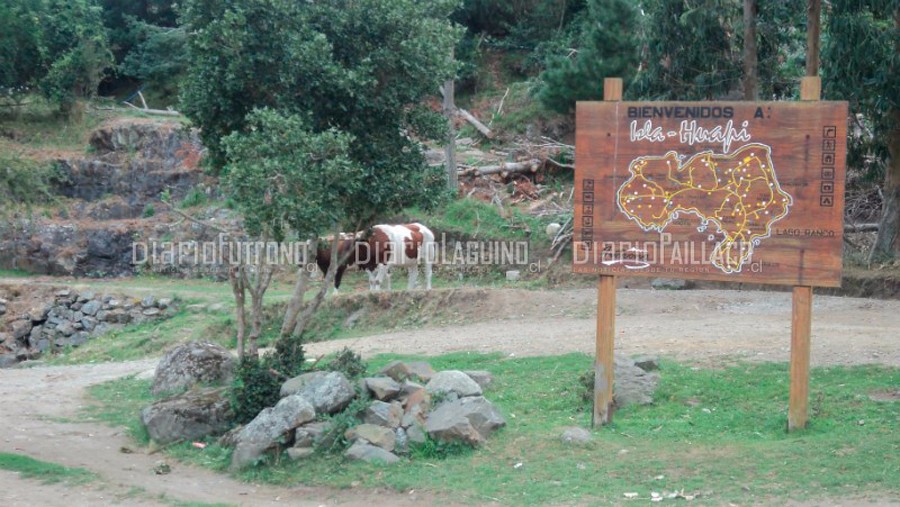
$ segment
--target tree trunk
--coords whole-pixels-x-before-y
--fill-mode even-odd
[[[758,9],[757,0],[743,0],[743,7],[744,36],[743,47],[743,68],[744,72],[743,89],[743,100],[752,101],[758,100],[758,56],[756,36],[757,32],[756,28]]]
[[[821,0],[808,0],[807,11],[807,41],[806,76],[818,76],[820,56],[820,37],[821,15]]]
[[[888,143],[889,157],[882,194],[883,198],[882,214],[876,239],[869,257],[869,262],[875,263],[895,259],[900,259],[900,109],[896,108],[892,111],[893,127],[888,136]]]
[[[236,305],[237,349],[239,360],[243,360],[245,351],[244,345],[246,328],[245,319],[245,290],[243,270],[242,266],[232,266],[229,270],[229,276]]]
[[[262,332],[263,318],[263,306],[264,296],[272,279],[273,269],[263,261],[257,268],[257,272],[251,279],[250,283],[247,283],[251,297],[251,331],[249,337],[249,353],[254,357],[258,357],[258,339]]]
[[[340,262],[344,262],[347,257],[339,257],[340,233],[340,225],[337,225],[333,237],[336,240],[332,243],[330,264],[320,289],[313,299],[307,305],[293,329],[293,334],[297,336],[301,335],[307,326],[310,319],[322,302],[332,284]],[[352,249],[346,254],[348,255],[355,249]]]
[[[455,140],[456,134],[454,124],[454,114],[455,110],[454,95],[454,80],[450,79],[445,82],[442,88],[443,96],[443,114],[447,117],[448,121],[447,143],[445,149],[445,165],[446,169],[448,190],[455,193],[458,188],[458,176],[456,168],[455,147]]]
[[[298,269],[298,277],[290,300],[287,306],[280,333],[280,337],[285,337],[291,334],[297,323],[298,316],[303,308],[304,298],[310,273],[307,266],[315,262],[315,257],[318,247],[318,239],[313,239],[309,244],[308,254],[313,258],[304,258],[304,264]]]

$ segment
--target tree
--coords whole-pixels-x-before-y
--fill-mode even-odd
[[[70,112],[77,98],[93,98],[105,72],[113,64],[112,55],[109,49],[107,32],[102,21],[102,10],[95,0],[47,0],[47,10],[42,20],[44,38],[43,42],[48,56],[46,62],[48,66],[46,74],[39,82],[40,88],[45,96],[58,104],[64,113]]]
[[[442,138],[446,124],[440,113],[423,106],[424,98],[436,95],[442,82],[454,76],[456,65],[451,52],[461,32],[447,20],[456,4],[447,0],[334,0],[319,2],[298,2],[291,0],[189,0],[184,6],[182,20],[189,36],[190,65],[182,91],[182,109],[200,128],[213,171],[223,174],[229,191],[244,216],[248,233],[256,238],[290,238],[315,241],[326,232],[356,230],[379,214],[408,205],[426,203],[441,195],[444,181],[441,172],[427,168],[420,140]],[[321,301],[337,263],[333,262],[325,283],[314,301],[299,317],[306,287],[306,271],[301,269],[282,329],[282,336],[302,333],[306,319]]]
[[[852,118],[860,133],[850,135],[848,141],[848,165],[864,171],[874,178],[883,178],[882,193],[882,215],[877,238],[870,255],[871,262],[900,257],[900,78],[900,4],[890,0],[832,0],[826,15],[826,36],[822,50],[822,70],[826,98],[849,101]]]
[[[602,85],[604,77],[624,77],[627,82],[637,69],[638,51],[637,41],[633,35],[634,27],[637,23],[637,9],[631,0],[589,0],[587,15],[582,21],[580,41],[577,53],[573,55],[556,56],[547,62],[547,69],[541,76],[542,84],[537,96],[546,107],[564,113],[573,112],[576,101],[602,98]]]
[[[642,57],[642,70],[636,77],[633,92],[642,97],[655,100],[698,100],[719,98],[738,88],[741,76],[740,43],[736,28],[741,15],[739,4],[734,0],[647,0],[641,4],[644,12],[642,27],[644,53]]]
[[[63,112],[69,112],[77,99],[93,97],[101,79],[112,62],[108,46],[107,34],[101,19],[101,10],[94,0],[11,0],[0,5],[0,43],[5,49],[0,55],[0,92],[13,100],[37,86],[48,99],[58,104]]]

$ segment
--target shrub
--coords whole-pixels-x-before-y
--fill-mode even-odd
[[[345,347],[332,358],[318,369],[324,370],[341,372],[351,379],[357,379],[365,373],[368,367],[367,363],[363,360],[361,356],[350,349]]]
[[[255,358],[246,358],[239,363],[236,370],[231,392],[231,399],[234,416],[234,422],[238,424],[244,424],[252,420],[265,408],[275,405],[279,399],[280,388],[283,381],[269,371],[266,358],[259,359]]]

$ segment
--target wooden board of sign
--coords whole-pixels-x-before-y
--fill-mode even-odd
[[[835,287],[840,285],[842,260],[844,188],[848,107],[846,102],[578,102],[576,118],[576,173],[573,272],[681,278],[790,285]]]

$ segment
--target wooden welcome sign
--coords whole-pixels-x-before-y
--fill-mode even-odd
[[[842,261],[844,176],[845,172],[847,102],[581,102],[577,107],[575,217],[573,268],[575,272],[835,287],[840,285]]]
[[[818,101],[822,85],[818,77],[805,77],[801,83],[801,102],[622,102],[622,79],[612,78],[604,80],[604,102],[578,102],[576,110],[576,150],[573,272],[599,273],[593,424],[609,423],[612,410],[616,275],[651,276],[793,285],[790,381],[788,429],[804,428],[807,421],[812,286],[840,287],[842,261],[844,190],[848,103]]]

